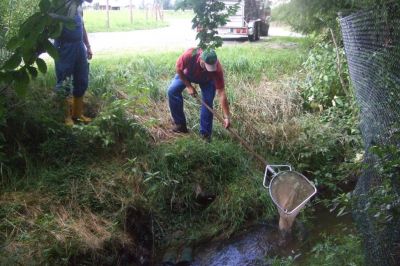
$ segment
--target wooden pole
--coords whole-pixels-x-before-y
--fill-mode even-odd
[[[107,16],[106,25],[109,30],[110,27],[110,16],[109,12],[110,14],[109,7],[109,0],[107,0],[106,3],[106,10]]]
[[[340,57],[339,50],[334,33],[332,29],[333,28],[329,28],[336,51],[336,60],[337,70],[341,85],[343,90],[348,97],[350,94],[350,93],[347,88],[342,76],[342,67]]]
[[[133,24],[133,13],[132,0],[130,0],[130,23]]]

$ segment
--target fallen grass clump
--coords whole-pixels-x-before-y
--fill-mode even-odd
[[[148,259],[151,246],[146,246],[138,240],[147,232],[142,232],[136,228],[127,227],[127,212],[129,208],[143,209],[147,207],[141,203],[141,177],[134,168],[136,164],[132,162],[110,161],[105,165],[93,163],[84,167],[65,166],[61,168],[51,169],[43,169],[37,172],[41,178],[36,180],[30,180],[29,186],[16,192],[4,192],[0,198],[1,233],[0,238],[2,246],[0,263],[8,265],[12,261],[18,264],[52,264],[57,265],[74,263],[74,261],[91,263],[108,261],[113,265],[126,256],[131,257],[133,262],[143,255]],[[128,217],[139,223],[141,218],[137,215]]]

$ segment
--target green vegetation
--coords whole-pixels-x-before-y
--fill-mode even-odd
[[[194,16],[192,20],[192,28],[197,30],[198,32],[196,37],[199,41],[198,47],[203,49],[210,48],[214,48],[222,46],[223,41],[221,37],[216,35],[218,34],[217,28],[224,25],[228,22],[229,16],[235,14],[238,9],[238,5],[228,6],[223,2],[215,0],[207,1],[209,0],[184,0],[176,2],[176,8],[184,10],[190,8],[192,8],[194,12]]]
[[[274,219],[276,211],[261,184],[262,168],[216,123],[212,144],[205,143],[197,136],[199,104],[185,96],[188,125],[192,133],[184,137],[169,133],[170,121],[165,91],[174,73],[175,61],[180,52],[142,53],[103,55],[95,58],[91,64],[90,88],[87,94],[88,115],[95,118],[90,125],[67,128],[62,124],[63,103],[53,91],[55,77],[52,64],[47,67],[37,60],[37,48],[46,43],[49,32],[55,36],[60,25],[49,20],[35,20],[16,35],[20,17],[8,34],[18,36],[10,49],[2,49],[2,62],[14,51],[15,56],[6,67],[2,64],[1,80],[0,145],[1,194],[0,199],[0,264],[89,264],[104,263],[113,264],[127,258],[134,262],[152,257],[152,252],[172,246],[193,245],[215,238],[226,238],[255,221]],[[336,58],[336,49],[327,33],[319,38],[270,38],[256,43],[220,48],[218,54],[224,66],[234,127],[253,145],[260,154],[271,162],[290,163],[316,183],[327,206],[341,208],[348,199],[345,189],[360,169],[361,140],[357,125],[357,109],[349,89],[348,72],[341,71],[344,83],[339,80]],[[349,249],[355,252],[354,265],[361,264],[360,243],[357,237],[350,236],[341,238],[329,237],[314,247],[311,265],[333,264],[332,254],[338,253],[341,260]],[[317,32],[333,24],[331,14],[324,13],[329,19],[319,21],[310,15],[296,26],[303,32]],[[218,195],[210,205],[200,204],[195,193],[202,189]],[[17,90],[26,97],[19,97],[13,88],[27,86],[30,78],[37,75],[38,79],[25,90]],[[93,21],[88,13],[85,18],[89,30],[103,25]],[[1,48],[12,37],[2,30]],[[123,23],[114,26],[117,31],[130,22],[127,12]],[[374,196],[378,197],[392,188],[383,186]],[[207,35],[200,41],[213,45],[215,40]],[[391,213],[382,211],[382,220],[391,219]],[[52,46],[46,45],[44,50],[54,57]],[[46,6],[41,4],[41,18],[46,17]],[[38,37],[30,27],[40,25]],[[29,68],[36,62],[36,66],[43,74]],[[319,9],[309,7],[310,13]],[[338,54],[343,56],[343,50],[339,48]],[[26,65],[18,67],[22,59]],[[386,201],[394,200],[390,194]],[[293,258],[288,258],[287,263],[293,262]]]
[[[361,244],[361,240],[356,236],[352,234],[346,235],[340,235],[340,237],[322,236],[323,242],[318,244],[312,248],[311,253],[311,257],[305,265],[325,265],[329,266],[340,265],[363,265],[364,260]]]
[[[169,114],[164,91],[174,73],[174,64],[179,52],[166,52],[125,55],[102,55],[91,63],[91,81],[88,95],[89,115],[96,117],[91,125],[66,128],[62,123],[62,108],[52,91],[54,75],[50,66],[48,74],[40,76],[25,98],[16,98],[11,92],[7,97],[7,113],[2,131],[2,153],[1,240],[3,247],[1,257],[4,263],[23,262],[30,258],[33,263],[71,263],[75,261],[91,261],[118,260],[126,247],[140,246],[149,250],[154,243],[157,250],[172,245],[195,244],[214,237],[227,237],[252,221],[270,219],[275,216],[275,210],[266,192],[261,186],[262,170],[240,146],[233,142],[222,127],[216,123],[215,137],[211,144],[204,143],[197,135],[199,106],[187,96],[187,115],[192,133],[187,137],[177,137],[168,132]],[[288,77],[296,74],[305,58],[309,43],[307,39],[277,38],[252,45],[222,48],[218,51],[227,76],[227,89],[235,119],[234,126],[255,145],[266,159],[278,162],[288,160],[285,142],[295,142],[302,130],[303,123],[297,123],[298,132],[280,139],[272,139],[271,132],[278,134],[279,128],[288,133],[294,119],[302,120],[301,95]],[[217,194],[215,201],[206,208],[196,201],[195,192],[197,185],[207,191]],[[312,123],[323,123],[319,116],[310,114],[304,117],[315,117]],[[253,105],[254,98],[272,110]],[[298,145],[310,145],[315,139],[305,140]],[[322,160],[325,153],[317,153]],[[253,122],[256,128],[248,126]]]
[[[322,241],[314,246],[311,250],[309,254],[304,254],[305,258],[300,257],[300,260],[294,256],[290,256],[286,258],[275,258],[272,262],[273,266],[308,265],[321,265],[334,266],[338,265],[355,266],[364,265],[361,241],[356,235],[350,234],[341,234],[336,236],[332,236],[322,235],[321,238]]]
[[[382,5],[385,3],[394,2],[391,0],[340,0],[336,1],[326,0],[315,1],[305,0],[291,0],[289,3],[283,4],[273,9],[272,14],[273,20],[276,21],[286,22],[296,31],[304,33],[315,33],[320,34],[330,28],[334,29],[335,32],[339,33],[339,26],[337,22],[338,14],[340,12],[348,13],[357,10],[370,8],[377,5]]]

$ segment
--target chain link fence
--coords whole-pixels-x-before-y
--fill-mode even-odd
[[[382,174],[382,161],[399,160],[388,155],[383,159],[371,150],[375,147],[394,147],[398,150],[400,146],[399,136],[400,132],[400,3],[396,1],[389,4],[381,5],[374,8],[353,13],[345,16],[341,15],[340,22],[352,82],[355,92],[356,99],[360,107],[360,126],[365,146],[365,167],[359,179],[354,192],[355,206],[353,213],[359,231],[363,237],[366,257],[366,265],[400,265],[400,229],[399,206],[398,202],[400,191],[400,166],[392,167],[391,174]],[[385,198],[390,192],[397,201],[384,202]],[[387,192],[383,189],[390,187]],[[381,213],[385,214],[383,219]]]

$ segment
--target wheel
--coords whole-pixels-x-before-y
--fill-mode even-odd
[[[260,35],[263,36],[268,36],[269,26],[270,25],[264,22],[261,23],[260,31]]]
[[[255,29],[255,38],[254,36],[255,41],[261,40],[260,39],[260,25],[261,24],[257,23]]]
[[[255,40],[255,32],[252,33],[254,34],[248,35],[248,39],[250,42],[254,42]]]
[[[257,23],[255,23],[254,28],[253,34],[249,35],[248,36],[249,41],[252,42],[256,41],[260,39],[259,34],[260,30],[259,32],[259,24]]]

